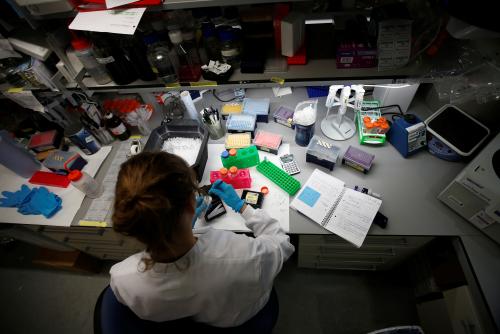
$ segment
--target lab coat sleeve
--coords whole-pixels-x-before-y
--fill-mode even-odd
[[[260,255],[262,259],[261,276],[262,283],[272,285],[273,280],[280,271],[284,262],[292,255],[295,249],[290,242],[289,237],[284,231],[277,220],[269,216],[264,210],[251,208],[251,206],[247,206],[242,214],[247,226],[252,230],[255,236],[254,245],[258,250],[256,253]]]

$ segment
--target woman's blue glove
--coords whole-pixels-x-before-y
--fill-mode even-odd
[[[222,199],[222,201],[232,208],[235,212],[239,212],[243,206],[244,202],[238,195],[232,186],[226,183],[219,179],[212,186],[208,194],[213,194],[217,196]]]
[[[31,192],[31,189],[27,186],[23,184],[20,190],[14,192],[4,191],[3,190],[2,195],[6,197],[0,199],[0,207],[16,207],[22,204],[27,200]]]
[[[196,198],[196,205],[195,212],[194,216],[192,220],[192,226],[193,228],[196,222],[196,221],[203,212],[206,211],[206,210],[208,206],[206,202],[204,201],[204,197],[199,195]]]

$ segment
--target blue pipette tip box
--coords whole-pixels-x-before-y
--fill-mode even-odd
[[[256,115],[237,114],[239,115],[230,115],[226,122],[226,128],[229,133],[239,133],[250,132],[253,139],[256,126]]]
[[[243,101],[243,114],[256,115],[256,122],[263,122],[268,123],[269,114],[270,98],[245,98]]]

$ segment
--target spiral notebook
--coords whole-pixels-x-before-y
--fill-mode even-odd
[[[317,169],[315,169],[311,176],[291,203],[292,207],[329,231],[338,235],[360,248],[380,207],[382,202],[381,200],[345,187],[344,182]]]

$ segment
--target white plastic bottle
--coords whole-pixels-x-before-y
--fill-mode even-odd
[[[78,170],[73,170],[68,174],[68,178],[71,182],[73,186],[74,186],[81,191],[91,198],[98,198],[102,194],[101,187],[94,178],[85,172],[82,172]]]

